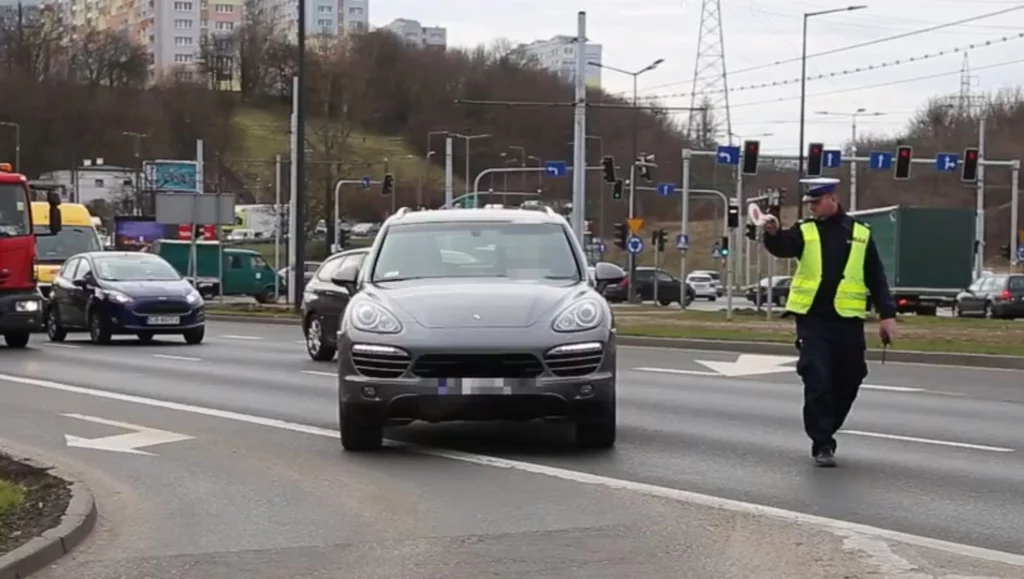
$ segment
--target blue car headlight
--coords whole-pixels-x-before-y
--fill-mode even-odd
[[[103,290],[103,297],[107,300],[119,304],[126,304],[132,301],[131,297],[121,292],[113,290]]]
[[[557,332],[578,332],[593,329],[599,326],[603,319],[601,304],[592,299],[585,299],[571,305],[563,310],[555,319],[553,323],[553,329]]]
[[[402,326],[395,316],[381,306],[368,302],[362,302],[353,307],[349,313],[349,318],[354,328],[365,332],[387,334],[395,334],[401,332]]]

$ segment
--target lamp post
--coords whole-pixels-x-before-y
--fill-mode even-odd
[[[848,12],[868,8],[864,5],[856,5],[840,8],[804,13],[803,18],[802,43],[801,72],[800,120],[799,127],[799,178],[806,176],[804,141],[805,137],[806,90],[806,75],[808,20],[813,17],[842,12]],[[803,202],[798,203],[798,220],[803,218]]]
[[[624,70],[597,62],[587,62],[590,65],[631,76],[633,81],[632,140],[632,151],[630,175],[630,188],[628,202],[628,218],[632,219],[635,215],[636,161],[638,154],[638,121],[639,117],[638,96],[638,79],[640,75],[655,69],[664,62],[664,58],[659,58],[647,66],[635,71]],[[635,289],[635,280],[636,260],[633,254],[629,254],[628,261],[629,278],[628,291],[628,301],[634,304],[637,300]]]
[[[864,108],[858,108],[853,113],[822,111],[816,111],[814,114],[830,116],[843,116],[851,119],[851,135],[850,154],[851,158],[857,156],[857,117],[862,115],[867,116],[882,116],[886,113],[876,112],[869,112]],[[851,161],[850,168],[851,169],[849,211],[856,211],[858,206],[857,192],[856,188],[857,174],[857,166],[855,161]]]
[[[470,142],[475,139],[489,138],[493,135],[488,134],[472,135],[466,135],[455,133],[448,133],[448,136],[455,138],[460,138],[465,140],[465,150],[466,154],[465,165],[465,180],[466,194],[470,194],[471,180],[470,149],[471,149]],[[478,206],[478,200],[476,194],[473,198],[474,207]]]

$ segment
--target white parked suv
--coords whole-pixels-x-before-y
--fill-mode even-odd
[[[718,289],[715,280],[709,275],[701,273],[691,273],[687,275],[686,282],[693,287],[697,299],[707,299],[714,302],[718,296]]]

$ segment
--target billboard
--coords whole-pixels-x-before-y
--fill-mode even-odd
[[[151,244],[157,240],[167,238],[168,229],[166,225],[158,223],[151,217],[116,216],[114,227],[114,244],[116,250],[127,251],[143,251]]]
[[[143,171],[150,190],[161,192],[201,192],[198,181],[198,163],[194,161],[176,160],[158,160],[144,162]]]

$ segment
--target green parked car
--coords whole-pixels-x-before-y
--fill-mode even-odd
[[[283,287],[282,281],[257,251],[224,247],[217,241],[196,242],[196,277],[194,285],[206,299],[216,296],[223,278],[223,296],[251,296],[261,303],[273,303],[275,296],[275,286],[279,293]],[[150,252],[160,255],[184,276],[188,277],[192,242],[173,240],[159,240],[152,245]]]

